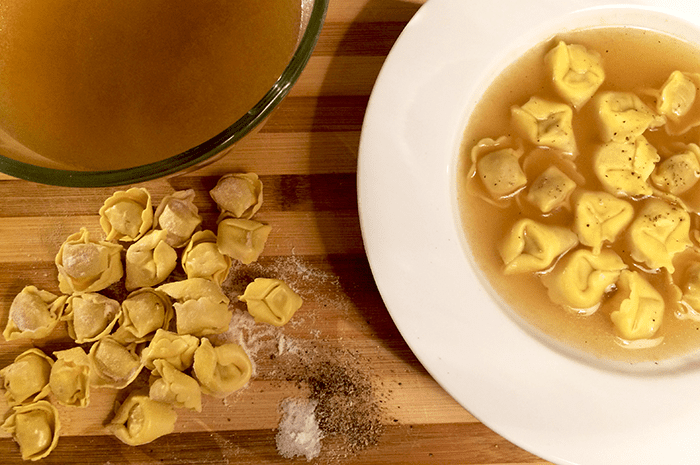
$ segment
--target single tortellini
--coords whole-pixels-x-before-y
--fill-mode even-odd
[[[617,285],[618,289],[614,299],[617,309],[611,312],[610,317],[620,337],[626,340],[648,339],[654,336],[663,322],[665,303],[662,295],[637,271],[623,270],[620,275]]]
[[[550,101],[534,96],[521,106],[512,106],[511,111],[511,116],[514,127],[528,140],[535,145],[550,147],[575,156],[578,152],[572,124],[573,112],[570,106],[562,103]]]
[[[271,226],[251,220],[243,219],[228,218],[219,222],[217,233],[217,244],[221,252],[239,261],[244,264],[249,264],[257,260],[262,252],[271,230]]]
[[[89,231],[85,228],[81,228],[80,232],[70,235],[60,248],[55,260],[59,275],[59,289],[65,294],[88,292],[98,292],[119,281],[123,275],[123,269],[121,259],[122,246],[114,243],[103,241],[91,241]]]
[[[150,381],[149,397],[154,400],[170,404],[178,408],[185,408],[200,412],[202,408],[201,401],[201,389],[199,383],[193,378],[178,370],[165,360],[161,359],[154,360],[155,369]]]
[[[13,412],[3,423],[2,428],[13,436],[14,440],[18,443],[23,460],[37,461],[46,457],[54,450],[58,443],[60,427],[60,422],[57,409],[47,401],[41,400],[35,403],[13,407]]]
[[[173,433],[177,415],[171,405],[151,399],[148,396],[135,391],[121,404],[116,404],[116,414],[107,427],[116,437],[127,445],[136,446],[149,443],[165,435]]]
[[[161,329],[158,329],[148,346],[144,348],[141,354],[142,363],[150,370],[155,369],[154,361],[158,359],[164,360],[180,371],[185,371],[191,367],[194,359],[194,354],[199,345],[199,338],[188,334],[179,334]]]
[[[662,190],[674,195],[680,195],[686,192],[695,186],[700,178],[700,147],[692,143],[687,145],[686,149],[667,158],[657,165],[651,176],[652,183]]]
[[[561,258],[551,272],[541,277],[548,290],[549,297],[556,303],[563,305],[583,314],[590,314],[597,310],[606,292],[611,289],[618,279],[622,270],[628,267],[615,252],[607,249],[595,253],[587,249],[579,249]]]
[[[190,241],[183,251],[181,259],[182,266],[188,278],[192,278],[199,277],[209,279],[221,286],[229,272],[231,265],[231,257],[221,252],[217,244],[217,237],[212,231],[208,230],[195,232]]]
[[[196,336],[202,336],[212,334],[219,334],[227,331],[232,315],[228,308],[229,298],[224,294],[216,283],[203,278],[192,278],[181,281],[173,282],[161,285],[158,289],[165,293],[175,300],[174,307],[176,315],[176,325],[178,334],[190,334]]]
[[[698,101],[697,94],[700,87],[700,73],[689,73],[676,70],[672,72],[660,90],[651,92],[657,102],[656,108],[659,113],[667,118],[665,129],[668,134],[674,136],[683,134],[693,127],[700,125],[700,105]]]
[[[195,354],[193,368],[194,376],[199,382],[204,393],[217,397],[225,397],[246,385],[252,374],[252,364],[248,356],[241,346],[233,343],[229,343],[214,347],[207,338],[202,338],[200,345]]]
[[[67,321],[67,328],[69,336],[79,344],[93,342],[109,334],[113,329],[122,313],[121,304],[117,301],[97,293],[85,293],[72,295],[67,300],[66,309],[62,320]]]
[[[121,305],[122,313],[119,319],[119,326],[113,336],[121,343],[142,342],[158,330],[168,327],[174,315],[174,311],[170,300],[166,294],[151,288],[142,288],[130,293]]]
[[[5,392],[5,398],[10,406],[30,402],[35,402],[48,396],[50,391],[49,378],[54,361],[38,348],[31,348],[16,357],[14,362],[0,370],[0,374]]]
[[[576,234],[567,228],[542,224],[531,219],[525,218],[516,222],[499,248],[499,252],[505,265],[504,271],[506,275],[521,273],[543,271],[550,267],[555,259],[578,244],[578,239]]]
[[[576,187],[576,183],[558,168],[555,166],[550,166],[534,180],[528,191],[526,198],[531,203],[538,207],[544,213],[549,213],[558,208],[567,205],[569,199]]]
[[[210,195],[217,205],[223,214],[229,213],[238,218],[250,219],[260,208],[263,202],[263,185],[256,173],[231,173],[221,177],[214,188],[210,191]]]
[[[99,387],[105,387],[121,389],[129,385],[139,374],[143,366],[140,357],[136,353],[134,343],[126,347],[110,335],[93,344],[88,354],[88,358],[90,363],[90,381],[92,386]]]
[[[297,294],[284,282],[278,279],[270,278],[257,278],[247,286],[243,295],[239,296],[240,300],[246,303],[248,311],[254,318],[256,322],[262,322],[277,326],[282,326],[288,322],[294,314],[302,305],[302,298]]]
[[[628,231],[629,240],[631,248],[631,257],[638,262],[643,263],[651,269],[666,268],[670,273],[674,272],[673,257],[692,245],[689,235],[690,225],[690,216],[684,209],[659,199],[648,199],[638,215],[630,225]]]
[[[167,231],[168,233],[165,239],[168,244],[176,249],[185,246],[192,235],[200,226],[202,222],[202,218],[199,214],[197,206],[194,203],[195,193],[193,189],[181,190],[163,198],[155,212],[154,219],[154,227]]]
[[[149,191],[144,188],[131,188],[126,191],[118,191],[106,200],[99,211],[100,223],[108,241],[117,240],[128,242],[135,241],[145,234],[152,227],[154,214]]]
[[[509,137],[503,136],[495,140],[490,138],[482,139],[472,147],[470,154],[471,163],[466,182],[470,193],[479,197],[490,203],[500,207],[508,207],[514,195],[525,187],[527,183],[527,178],[520,164],[520,160],[524,153],[522,141],[518,139],[514,140]]]
[[[58,402],[64,405],[78,407],[88,407],[90,400],[90,374],[91,370],[88,356],[81,347],[77,346],[70,349],[54,352],[53,355],[57,358],[51,370],[49,383],[51,390]]]
[[[598,94],[593,100],[599,119],[600,134],[603,142],[630,142],[635,140],[647,130],[662,126],[666,122],[665,118],[657,114],[649,107],[634,93],[609,91]]]
[[[575,206],[573,231],[577,234],[581,244],[592,247],[594,252],[598,253],[606,242],[613,243],[621,232],[629,225],[634,216],[634,208],[629,202],[604,192],[584,192],[576,197]]]
[[[24,287],[21,292],[16,295],[10,307],[8,321],[3,333],[4,338],[9,341],[24,338],[38,339],[48,336],[53,330],[63,314],[68,296],[57,296],[47,291],[42,290],[30,285]]]
[[[653,194],[653,190],[648,180],[660,158],[657,151],[642,135],[629,142],[609,142],[599,147],[594,154],[593,161],[594,172],[606,191],[615,195],[642,196],[648,196]]]
[[[130,291],[144,287],[151,287],[164,281],[177,266],[177,253],[166,241],[168,232],[163,230],[153,230],[145,235],[129,247],[126,253],[126,271],[125,288]]]
[[[557,45],[545,55],[545,62],[552,75],[552,82],[558,94],[574,106],[576,110],[580,109],[595,93],[605,80],[605,73],[602,66],[600,54],[581,45],[575,44],[567,44],[563,41],[559,41]]]

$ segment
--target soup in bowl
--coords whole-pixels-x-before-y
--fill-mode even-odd
[[[76,186],[120,185],[159,177],[210,161],[260,124],[287,93],[311,56],[323,22],[328,0],[204,0],[195,4],[187,1],[102,1],[55,2],[7,0],[0,5],[0,172],[42,183]]]

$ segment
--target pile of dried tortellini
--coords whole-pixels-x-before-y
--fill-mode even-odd
[[[680,136],[700,124],[700,74],[674,71],[660,88],[631,92],[598,90],[606,78],[600,54],[583,46],[560,41],[544,57],[559,102],[533,96],[524,105],[511,107],[512,136],[481,140],[472,148],[467,190],[503,210],[518,204],[521,214],[501,243],[499,251],[506,274],[538,273],[552,301],[582,315],[593,314],[604,301],[617,339],[624,347],[654,347],[663,339],[657,334],[670,301],[679,317],[700,320],[700,255],[697,230],[690,225],[700,211],[700,197],[697,184],[700,177],[700,146],[676,141],[665,147],[654,147],[646,138],[647,131],[666,131],[668,136]],[[599,143],[593,153],[579,154],[572,121],[583,105],[591,105],[598,120]],[[576,164],[577,158],[591,164],[596,180],[585,179]],[[551,220],[562,210],[570,210],[574,221],[560,225]],[[651,274],[665,276],[664,290],[649,283]],[[532,173],[536,165],[541,171]]]
[[[217,233],[201,229],[202,219],[194,202],[194,190],[178,191],[162,199],[154,213],[150,194],[144,187],[115,192],[98,211],[106,240],[94,240],[85,228],[65,240],[55,259],[61,296],[28,285],[14,298],[3,334],[6,340],[48,337],[60,320],[66,322],[69,335],[80,345],[53,353],[53,358],[35,347],[19,355],[12,364],[0,370],[7,401],[14,409],[2,426],[18,441],[23,459],[37,460],[49,454],[57,444],[60,425],[57,409],[46,399],[51,394],[63,406],[88,407],[91,387],[124,389],[145,369],[151,372],[148,390],[135,390],[115,408],[116,414],[107,428],[122,441],[131,445],[144,444],[173,431],[176,418],[175,407],[201,411],[201,393],[223,398],[244,386],[250,378],[253,365],[242,347],[232,342],[214,346],[206,336],[227,332],[232,315],[228,298],[220,288],[235,259],[246,265],[258,259],[272,228],[251,219],[262,204],[262,183],[255,173],[233,173],[222,177],[210,194],[220,209]],[[301,298],[279,279],[257,278],[240,297],[256,321],[283,326],[301,305]],[[128,295],[121,303],[99,292],[122,280]],[[187,279],[166,281],[179,260]],[[130,243],[125,253],[123,243]]]

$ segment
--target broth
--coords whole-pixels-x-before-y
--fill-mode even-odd
[[[640,271],[667,299],[664,320],[656,336],[663,336],[663,342],[654,348],[632,349],[619,344],[606,302],[593,315],[583,316],[552,302],[539,276],[534,273],[503,275],[504,264],[498,252],[498,246],[517,219],[528,215],[527,206],[520,208],[514,201],[509,208],[501,209],[467,192],[465,179],[471,166],[470,153],[472,147],[482,139],[510,135],[511,106],[524,104],[533,94],[556,102],[563,100],[555,93],[544,65],[544,55],[562,39],[568,44],[580,44],[601,54],[606,77],[598,92],[607,90],[636,92],[643,88],[660,89],[672,71],[700,72],[700,53],[695,46],[658,32],[631,28],[598,28],[564,33],[535,47],[508,68],[493,82],[474,109],[465,131],[459,166],[459,199],[463,226],[475,260],[497,294],[519,316],[538,331],[566,345],[601,358],[633,362],[659,360],[691,352],[700,348],[700,324],[692,320],[677,318],[678,302],[669,300],[670,289],[662,273],[643,270],[632,262],[617,242],[612,247],[633,270]],[[578,148],[577,169],[586,179],[585,190],[604,191],[593,171],[591,156],[596,146],[600,144],[593,108],[589,101],[579,112],[574,111],[573,128]],[[573,210],[563,209],[537,221],[570,227],[573,221]],[[646,131],[645,136],[654,147],[670,143],[664,130]],[[700,130],[696,128],[675,139],[687,143],[700,141]],[[637,213],[647,200],[625,199],[631,202]],[[694,223],[697,227],[697,215],[692,213]]]
[[[45,167],[59,165],[73,169],[106,170],[131,167],[164,159],[189,149],[216,135],[241,117],[260,100],[281,74],[291,57],[298,38],[301,16],[301,0],[125,0],[116,2],[107,0],[48,1],[44,0],[0,0],[0,128],[19,143],[54,162],[44,162]]]

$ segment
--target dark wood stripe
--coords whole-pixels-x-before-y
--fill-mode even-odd
[[[391,49],[399,35],[406,26],[406,22],[356,22],[349,25],[342,23],[326,23],[324,27],[314,52],[314,56],[386,56]]]
[[[277,107],[259,132],[263,133],[297,132],[359,131],[361,128],[369,96],[341,96],[301,97],[290,96]]]

